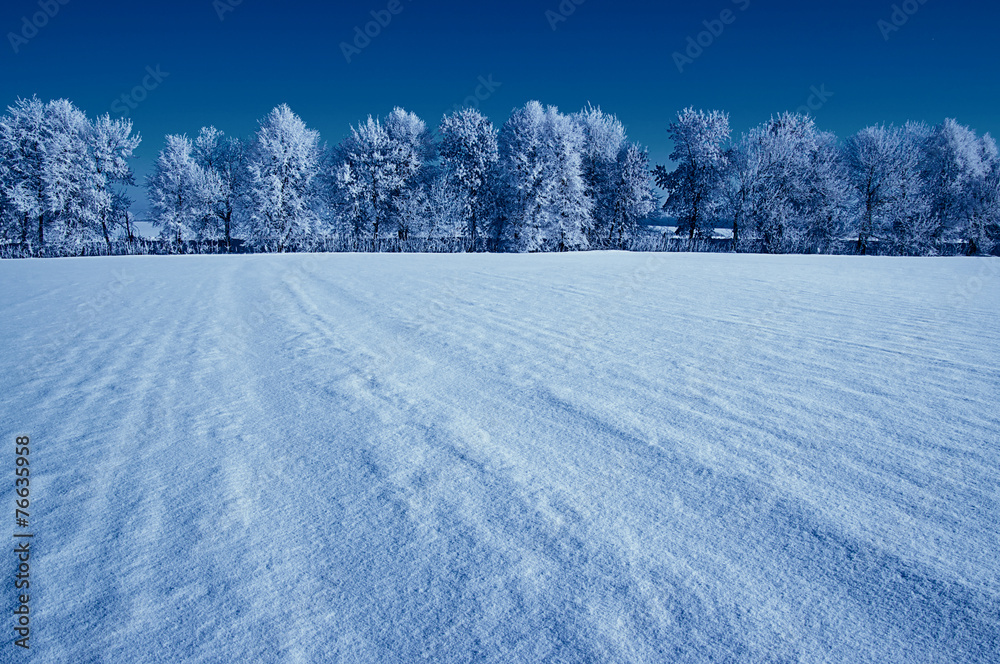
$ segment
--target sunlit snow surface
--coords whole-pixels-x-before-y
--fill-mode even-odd
[[[3,457],[0,498],[13,515],[13,445],[16,434],[32,438],[32,662],[743,662],[997,662],[1000,647],[1000,260],[594,253],[526,256],[324,255],[100,258],[0,261],[0,307]],[[12,554],[3,555],[3,602],[13,610]],[[3,661],[20,656],[6,627]]]

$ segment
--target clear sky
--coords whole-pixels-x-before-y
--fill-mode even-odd
[[[416,112],[434,127],[443,114],[479,91],[481,110],[500,125],[514,108],[533,98],[570,113],[590,102],[618,115],[629,129],[630,138],[649,147],[653,163],[665,163],[671,147],[664,130],[675,112],[685,106],[728,111],[737,134],[781,111],[794,110],[812,101],[818,125],[843,137],[869,124],[920,119],[934,124],[950,116],[978,130],[1000,135],[998,76],[1000,7],[984,1],[913,0],[894,2],[791,2],[775,0],[717,0],[685,3],[620,0],[480,0],[476,1],[384,0],[345,1],[181,0],[112,1],[64,0],[5,0],[0,9],[0,99],[5,106],[19,97],[68,98],[92,116],[127,111],[144,139],[135,170],[144,175],[167,133],[194,133],[210,123],[230,134],[247,135],[273,106],[285,102],[332,145],[369,114],[385,116],[396,105]],[[387,24],[347,61],[341,43],[355,43],[356,30],[375,20],[372,11]],[[689,58],[679,69],[675,52]]]

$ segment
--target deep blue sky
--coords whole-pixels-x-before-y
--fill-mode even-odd
[[[389,1],[326,2],[242,0],[221,22],[212,0],[102,1],[70,0],[15,54],[8,33],[22,33],[23,17],[40,12],[38,0],[5,0],[0,11],[0,101],[6,106],[20,96],[67,97],[92,116],[113,110],[112,102],[142,83],[148,66],[168,74],[129,115],[144,138],[136,171],[144,175],[167,133],[194,133],[210,123],[231,134],[248,135],[271,108],[285,101],[332,145],[368,114],[385,115],[397,104],[417,113],[433,127],[445,112],[475,92],[481,75],[501,84],[480,106],[499,126],[514,107],[535,98],[569,113],[591,102],[619,115],[633,139],[648,146],[654,163],[665,163],[671,147],[664,130],[675,112],[688,105],[729,111],[736,134],[778,112],[806,104],[814,85],[833,94],[814,114],[819,125],[844,137],[870,123],[956,118],[978,130],[1000,135],[998,76],[1000,8],[981,1],[909,0],[918,10],[886,41],[877,23],[893,16],[893,2],[784,2],[776,0],[724,0],[665,4],[628,0],[585,0],[553,31],[545,11],[559,11],[560,0],[450,1],[400,0],[403,10],[348,64],[339,47]],[[672,57],[727,8],[736,18],[681,74]]]

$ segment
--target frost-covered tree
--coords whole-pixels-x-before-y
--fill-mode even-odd
[[[428,198],[427,218],[424,235],[430,240],[463,240],[468,247],[468,224],[464,217],[466,210],[463,200],[455,195],[453,188],[445,183],[444,178],[438,177],[433,181],[427,194]],[[493,208],[489,212],[492,223]],[[491,198],[491,204],[496,199]]]
[[[836,241],[840,238],[849,226],[852,212],[856,205],[856,198],[848,183],[848,171],[842,150],[833,134],[826,132],[816,132],[816,151],[812,154],[808,176],[810,180],[810,196],[801,220],[802,243],[801,250],[826,253],[832,250]]]
[[[0,121],[0,149],[4,154],[0,184],[1,198],[6,201],[8,225],[16,225],[18,230],[9,229],[5,234],[17,236],[22,243],[33,242],[41,249],[71,253],[79,250],[83,243],[103,237],[110,248],[112,234],[129,201],[117,187],[134,182],[128,162],[140,140],[131,134],[132,128],[128,121],[113,121],[106,115],[91,123],[84,113],[67,100],[55,100],[44,104],[36,98],[18,101]]]
[[[925,178],[928,146],[932,129],[923,123],[907,122],[901,130],[901,157],[898,163],[899,171],[897,182],[899,188],[898,202],[890,212],[888,242],[895,254],[920,255],[933,252],[937,224],[934,218],[929,187]]]
[[[131,210],[131,206],[134,201],[124,190],[119,190],[114,193],[113,209],[121,215],[121,222],[120,227],[124,232],[124,239],[128,242],[132,242],[136,240],[136,229],[134,225],[134,218]]]
[[[579,125],[553,107],[543,108],[539,102],[531,102],[524,107],[515,111],[500,132],[501,174],[506,197],[502,238],[505,248],[515,251],[534,251],[586,249],[589,245],[587,235],[591,231],[593,202],[587,195],[582,170],[583,133]]]
[[[646,218],[654,211],[655,205],[651,186],[648,153],[635,144],[625,144],[620,151],[613,172],[612,188],[609,192],[611,207],[605,214],[611,213],[605,220],[603,231],[607,230],[606,246],[624,248],[627,241],[636,234],[639,220]]]
[[[621,168],[619,161],[627,145],[625,126],[614,116],[592,106],[588,107],[571,117],[580,128],[584,139],[581,152],[582,174],[586,187],[586,194],[593,202],[590,244],[597,246],[603,246],[616,236],[619,229],[615,228],[617,219],[616,210],[622,203],[615,198],[619,191]]]
[[[490,222],[491,197],[490,184],[496,174],[499,157],[498,152],[497,130],[487,118],[474,109],[464,109],[444,117],[439,128],[440,141],[439,152],[441,161],[440,174],[441,184],[440,195],[451,198],[453,202],[448,206],[457,215],[458,219],[465,227],[465,233],[472,250],[483,250],[495,234]]]
[[[533,101],[513,112],[499,132],[500,172],[503,189],[503,208],[500,231],[502,244],[506,250],[517,251],[527,248],[539,250],[538,246],[533,245],[537,238],[536,231],[545,201],[545,165],[543,159],[546,115],[545,110],[539,102]]]
[[[762,153],[758,150],[751,149],[748,138],[744,136],[740,142],[726,150],[726,169],[722,185],[723,215],[732,220],[732,250],[737,251],[748,245],[747,237],[753,235],[746,230],[752,220],[757,218],[766,201],[763,192],[765,181],[763,174],[764,160]]]
[[[934,240],[960,239],[965,242],[967,253],[973,254],[991,250],[994,242],[997,213],[995,182],[997,151],[996,145],[991,136],[978,137],[974,131],[951,118],[931,131],[926,143],[926,156],[924,164],[924,176],[930,201],[931,214],[935,223]]]
[[[589,247],[588,236],[592,229],[592,213],[593,201],[587,196],[582,170],[583,133],[570,117],[560,114],[555,107],[549,107],[546,113],[548,120],[547,163],[549,167],[546,202],[541,230],[543,246],[560,251],[584,249]]]
[[[726,199],[740,243],[746,243],[766,252],[784,252],[816,248],[817,238],[832,238],[847,202],[836,193],[846,187],[842,180],[843,172],[832,151],[836,141],[831,135],[818,131],[812,119],[805,115],[785,113],[748,132],[729,154],[734,166],[728,170]]]
[[[333,183],[335,206],[342,220],[346,222],[348,232],[357,242],[368,236],[375,242],[388,219],[388,201],[390,184],[383,182],[392,178],[392,169],[384,157],[390,153],[388,136],[379,122],[370,116],[367,122],[351,129],[351,134],[335,150]]]
[[[589,234],[589,242],[591,247],[622,247],[635,232],[638,220],[648,216],[654,207],[647,152],[638,146],[629,143],[624,125],[616,117],[591,106],[571,117],[580,128],[584,138],[581,154],[582,172],[588,198],[592,200],[592,221]]]
[[[765,126],[758,126],[743,135],[739,142],[727,151],[728,167],[724,190],[724,197],[727,213],[733,220],[733,246],[737,248],[763,249],[767,251],[778,251],[791,211],[787,202],[788,195],[781,189],[784,185],[780,176],[780,170],[774,167],[775,156],[770,145],[773,141]]]
[[[894,127],[872,126],[861,130],[847,141],[845,151],[850,181],[856,192],[859,206],[856,227],[858,251],[863,254],[867,252],[870,239],[881,234],[882,230],[890,225],[889,220],[894,210],[899,204],[898,196],[900,191],[898,180],[902,169],[899,162],[903,159],[903,130]]]
[[[18,241],[20,233],[20,216],[2,184],[8,176],[7,157],[3,149],[2,143],[0,143],[0,243],[6,244]]]
[[[413,211],[413,189],[428,186],[426,168],[433,154],[426,126],[417,116],[397,107],[383,122],[370,116],[365,123],[352,128],[351,134],[335,151],[334,163],[337,206],[357,240],[366,237],[376,244],[380,236],[395,221],[397,235],[407,234],[399,225],[404,200],[408,207],[408,214]]]
[[[18,243],[20,232],[20,216],[13,204],[1,187],[0,190],[0,244]],[[0,166],[0,178],[3,178],[2,166]]]
[[[384,124],[395,151],[394,157],[403,181],[402,185],[391,192],[389,214],[390,226],[395,226],[397,239],[408,240],[411,234],[426,228],[430,211],[428,194],[437,175],[437,169],[433,163],[437,155],[425,122],[415,114],[396,107],[387,117]]]
[[[307,128],[304,122],[285,104],[272,110],[261,122],[248,158],[248,179],[247,186],[250,228],[248,238],[258,246],[272,248],[280,252],[311,239],[318,232],[319,181],[317,177],[321,160],[320,138],[318,132]]]
[[[196,162],[205,173],[206,195],[204,215],[200,223],[199,236],[215,239],[222,239],[226,244],[227,251],[231,250],[233,237],[238,225],[236,217],[245,199],[248,167],[246,144],[237,138],[225,136],[223,132],[212,126],[201,130],[193,145],[193,155]]]
[[[134,176],[129,161],[141,141],[141,137],[132,135],[132,122],[127,119],[111,119],[109,113],[95,120],[90,137],[94,172],[92,181],[97,220],[104,238],[109,248],[111,247],[111,235],[124,219],[131,201],[121,188],[126,185],[135,185]]]
[[[84,113],[67,100],[55,100],[46,104],[42,135],[42,174],[44,197],[44,213],[49,217],[54,236],[48,240],[66,253],[78,250],[85,240],[97,235],[99,224],[98,204],[94,184],[96,175],[90,147],[91,126]],[[44,244],[41,236],[38,243]]]
[[[979,181],[987,176],[988,167],[983,161],[983,152],[981,143],[974,131],[952,119],[948,119],[933,129],[928,139],[924,172],[930,198],[932,214],[936,223],[935,240],[945,240],[961,237],[963,228],[974,211],[974,200],[973,193]]]
[[[161,237],[179,244],[185,239],[197,235],[199,225],[204,216],[207,186],[205,172],[194,159],[192,141],[185,135],[167,135],[165,147],[160,151],[152,173],[147,179],[147,190],[154,226],[161,228]]]
[[[670,159],[678,163],[672,172],[661,166],[656,166],[656,183],[668,193],[663,209],[666,213],[677,218],[677,234],[687,234],[690,239],[712,235],[724,198],[722,183],[727,169],[725,144],[729,141],[731,133],[728,114],[717,111],[697,111],[691,107],[679,112],[676,120],[669,125],[668,134],[675,144]]]
[[[22,216],[10,195],[7,183],[14,179],[13,165],[16,157],[2,139],[2,133],[0,133],[0,244],[23,243],[22,234],[26,235],[27,229]],[[0,116],[0,132],[2,132],[2,126],[6,119]]]
[[[404,190],[398,200],[396,207],[396,217],[397,239],[405,241],[418,234],[426,234],[433,212],[428,186],[421,183]]]
[[[857,234],[857,250],[863,254],[868,252],[870,240],[874,237],[882,239],[889,250],[898,253],[922,253],[930,242],[929,202],[926,194],[927,190],[921,175],[925,160],[925,145],[929,136],[929,130],[925,125],[909,123],[903,127],[887,126],[874,126],[863,129],[847,141],[844,151],[851,185],[856,195],[854,229]]]
[[[973,180],[970,189],[971,200],[970,205],[970,212],[965,222],[960,228],[960,232],[967,245],[967,254],[972,255],[980,253],[989,254],[1000,242],[1000,158],[996,141],[987,133],[980,140],[980,156],[983,166],[983,174]]]
[[[3,152],[3,177],[0,182],[11,213],[16,219],[17,230],[15,234],[23,245],[34,241],[40,249],[43,245],[46,221],[45,208],[45,184],[43,179],[45,106],[36,96],[30,99],[19,99],[0,120],[0,142]]]

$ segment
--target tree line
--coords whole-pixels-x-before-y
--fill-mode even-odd
[[[927,255],[939,253],[945,245],[959,245],[970,255],[994,251],[1000,239],[1000,159],[996,142],[989,134],[981,136],[951,118],[934,127],[912,122],[899,126],[871,125],[841,143],[833,134],[818,130],[810,116],[788,113],[776,116],[732,142],[728,115],[687,109],[679,114],[668,130],[676,148],[670,157],[679,164],[672,171],[658,165],[655,170],[656,183],[668,193],[664,210],[677,217],[678,231],[692,238],[707,235],[721,222],[732,228],[734,247],[763,252],[827,252],[846,237],[852,238],[853,250],[864,255],[872,251],[900,255]]]
[[[717,111],[682,110],[668,127],[674,165],[650,167],[647,150],[630,141],[619,119],[592,106],[571,115],[534,101],[516,109],[499,129],[476,109],[462,109],[445,116],[433,131],[416,115],[396,107],[388,116],[360,122],[340,144],[330,147],[285,104],[273,109],[250,138],[231,137],[210,126],[193,137],[169,134],[144,185],[160,249],[229,251],[384,250],[406,244],[424,248],[435,242],[449,250],[528,252],[634,248],[657,207],[654,183],[666,193],[662,208],[679,235],[694,243],[711,240],[719,227],[732,228],[729,250],[765,252],[839,252],[928,255],[959,247],[968,254],[989,253],[1000,245],[1000,159],[995,141],[949,119],[934,128],[921,124],[867,127],[843,142],[817,129],[811,117],[786,112],[733,140],[727,114]],[[102,116],[93,121],[67,100],[19,99],[0,119],[0,240],[28,255],[78,255],[98,242],[110,253],[137,242],[126,186],[136,184],[130,162],[140,141],[129,120]]]

